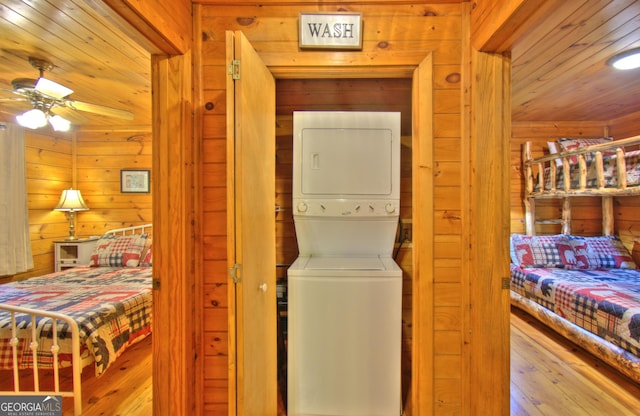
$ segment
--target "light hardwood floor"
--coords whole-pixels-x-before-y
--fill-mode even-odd
[[[153,414],[152,399],[152,335],[128,349],[99,379],[93,376],[91,369],[83,371],[83,416],[149,416]],[[65,416],[73,414],[70,405],[69,409],[63,408]]]
[[[640,386],[626,378],[575,345],[549,330],[522,311],[512,307],[511,325],[511,414],[518,416],[568,416],[623,416],[640,415]]]
[[[82,416],[148,416],[152,414],[152,335],[131,347],[99,378],[94,377],[93,367],[86,367],[82,374]],[[3,371],[0,375],[0,390],[13,390],[12,377],[10,371]],[[71,372],[64,368],[61,372],[60,382],[63,389],[71,388]],[[53,388],[49,385],[52,378],[50,369],[42,372],[40,377],[42,389]],[[63,398],[63,416],[73,416],[73,402],[71,398]],[[32,376],[29,371],[25,371],[21,377],[21,386],[33,386]]]
[[[546,328],[528,315],[514,308],[511,315],[511,415],[519,416],[623,416],[640,414],[640,386],[630,381],[576,346]],[[90,368],[83,372],[83,416],[147,416],[152,414],[152,389],[151,336],[127,351],[102,377],[95,379]],[[64,416],[72,414],[70,403],[65,399]]]

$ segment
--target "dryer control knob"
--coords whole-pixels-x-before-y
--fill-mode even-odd
[[[389,203],[385,205],[385,211],[390,214],[395,212],[395,206],[393,204]]]
[[[308,208],[307,204],[304,202],[300,202],[299,204],[298,202],[297,208],[298,212],[306,212]]]

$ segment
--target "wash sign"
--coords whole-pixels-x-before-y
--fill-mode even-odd
[[[299,17],[299,48],[349,49],[353,49],[358,50],[362,49],[362,23],[361,14],[357,13],[335,13],[331,14],[319,13],[301,13]]]

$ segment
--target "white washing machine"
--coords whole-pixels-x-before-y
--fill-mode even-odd
[[[399,217],[400,113],[344,112],[295,112],[294,117],[294,160],[293,193],[294,219],[300,255],[288,271],[288,400],[287,413],[291,416],[396,416],[401,414],[401,338],[402,272],[391,256]]]

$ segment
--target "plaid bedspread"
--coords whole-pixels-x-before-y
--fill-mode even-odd
[[[525,269],[511,265],[511,289],[521,295],[539,304],[588,331],[597,335],[637,356],[640,356],[640,270],[622,269],[592,270],[550,268]]]
[[[630,151],[625,154],[626,174],[627,186],[640,186],[640,151]],[[604,188],[615,188],[618,186],[617,173],[617,165],[615,155],[610,155],[603,158]],[[596,164],[594,160],[587,161],[586,187],[598,189]],[[570,165],[570,185],[571,189],[579,189],[579,166],[576,162]],[[556,189],[560,190],[564,189],[564,169],[558,166],[556,180]],[[550,170],[547,166],[545,169],[545,190],[551,190],[551,183]],[[539,191],[539,181],[535,181],[537,182],[536,191]]]
[[[73,317],[79,326],[83,367],[94,361],[96,375],[101,375],[127,347],[142,339],[151,332],[152,297],[151,284],[151,267],[85,267],[81,266],[48,275],[0,285],[0,302],[17,306],[52,311]],[[51,368],[53,364],[53,355],[50,350],[52,343],[52,324],[50,318],[37,319],[36,330],[41,338],[38,345],[38,367]],[[29,345],[31,341],[31,317],[17,314],[19,345],[19,368],[33,368],[33,361]],[[12,369],[12,352],[9,342],[11,336],[10,315],[5,311],[0,311],[0,369]],[[58,322],[57,327],[60,348],[59,367],[71,366],[71,330],[65,322]]]

